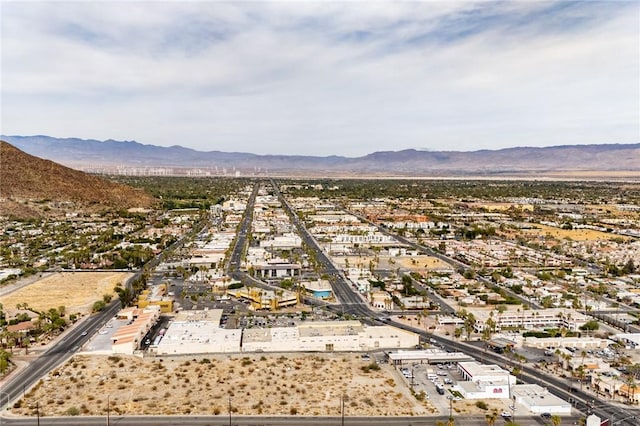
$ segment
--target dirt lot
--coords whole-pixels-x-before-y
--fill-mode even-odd
[[[428,402],[418,401],[400,381],[390,365],[381,365],[379,370],[362,371],[371,361],[363,361],[357,354],[307,354],[267,355],[254,354],[246,356],[212,356],[156,358],[141,359],[136,357],[77,355],[29,392],[19,408],[14,408],[12,413],[20,415],[36,415],[30,402],[39,401],[40,415],[78,414],[83,415],[105,415],[108,395],[111,413],[142,414],[227,414],[230,399],[233,412],[242,415],[340,415],[341,397],[345,394],[345,411],[347,415],[427,415],[436,411]]]
[[[404,268],[416,271],[425,271],[431,269],[438,269],[447,268],[449,265],[434,257],[421,255],[419,256],[403,256],[395,258],[395,261],[399,264]]]
[[[594,230],[582,229],[568,230],[542,225],[536,225],[536,229],[528,229],[524,231],[528,234],[539,235],[547,235],[559,239],[569,238],[574,241],[588,241],[609,240],[615,237],[627,240],[628,238]]]
[[[2,297],[1,301],[10,316],[12,314],[11,309],[15,308],[17,304],[27,303],[32,308],[39,311],[43,311],[65,305],[67,313],[88,313],[96,300],[101,300],[104,294],[114,295],[113,289],[118,282],[124,283],[131,274],[123,272],[65,272],[51,275]]]

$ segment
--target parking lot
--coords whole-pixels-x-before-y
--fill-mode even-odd
[[[408,387],[413,389],[414,393],[424,392],[427,399],[438,409],[440,413],[447,415],[451,409],[453,415],[460,409],[462,405],[474,407],[477,400],[465,400],[461,396],[454,388],[457,383],[463,380],[455,365],[451,364],[415,364],[402,367],[398,367],[397,372],[401,376]],[[488,404],[490,410],[495,410],[501,414],[510,414],[514,411],[518,412],[518,406],[515,406],[515,410],[510,409],[510,399],[493,399],[484,401]],[[519,412],[524,413],[524,409],[521,407]]]

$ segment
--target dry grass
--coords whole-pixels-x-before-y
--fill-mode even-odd
[[[105,415],[108,394],[112,414],[228,414],[229,397],[233,412],[240,415],[284,415],[295,414],[312,416],[340,414],[341,396],[345,394],[345,410],[348,415],[423,415],[436,412],[428,402],[420,402],[411,396],[407,388],[397,383],[391,366],[383,365],[379,371],[364,372],[360,367],[368,365],[355,354],[317,354],[262,355],[235,356],[148,358],[78,355],[50,374],[50,378],[29,392],[22,407],[12,410],[17,415],[31,415],[33,411],[28,401],[39,401],[41,414],[62,415],[74,406],[82,415]]]
[[[104,294],[114,294],[113,289],[118,282],[124,283],[131,274],[123,272],[66,272],[54,274],[2,297],[2,303],[8,311],[18,304],[27,303],[32,308],[39,311],[44,311],[52,308],[56,308],[62,305],[66,307],[67,312],[75,312],[86,313],[90,312],[93,303],[102,298]]]
[[[567,230],[544,225],[537,224],[535,229],[528,229],[523,231],[526,233],[541,236],[549,236],[558,239],[570,239],[574,241],[590,241],[609,240],[615,237],[620,238],[620,236],[614,235],[599,231],[584,229]],[[629,239],[625,237],[621,237],[624,239]]]
[[[415,271],[423,271],[433,269],[439,269],[446,268],[449,266],[440,260],[434,257],[421,255],[423,256],[403,256],[394,258],[396,262],[404,268]]]

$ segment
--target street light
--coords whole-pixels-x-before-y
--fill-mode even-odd
[[[110,426],[110,394],[108,394],[107,397],[107,416],[106,418],[107,422],[107,426]]]

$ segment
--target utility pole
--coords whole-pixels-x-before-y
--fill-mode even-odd
[[[107,395],[107,426],[110,426],[110,395]]]
[[[40,418],[39,407],[39,403],[37,400],[36,404],[37,418],[37,426],[40,426]]]
[[[229,426],[233,425],[232,424],[232,411],[231,402],[231,398],[229,395],[228,399],[228,403],[229,421]]]
[[[345,408],[345,397],[344,392],[341,397],[341,425],[344,426],[345,412],[344,414]]]

